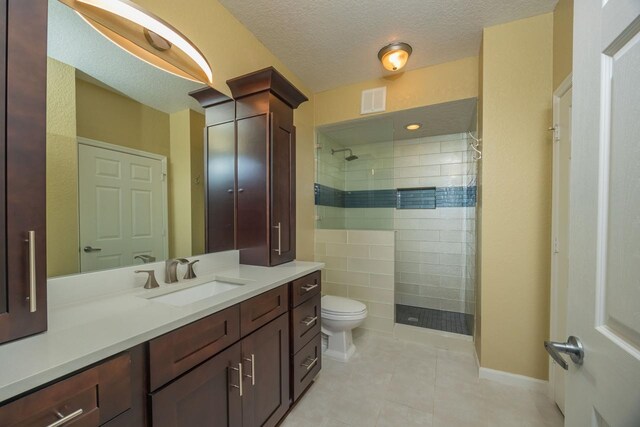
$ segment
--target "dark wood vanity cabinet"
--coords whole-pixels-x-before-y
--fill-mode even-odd
[[[9,341],[47,330],[46,284],[46,221],[45,212],[46,114],[47,2],[42,0],[0,0],[0,94],[2,98],[0,120],[0,231],[0,343]]]
[[[294,260],[296,252],[295,169],[295,128],[293,124],[293,110],[308,99],[273,68],[269,68],[226,81],[232,93],[232,99],[211,88],[202,89],[191,94],[206,109],[207,206],[207,248],[209,252],[231,249],[240,249],[240,263],[252,265],[273,266]]]

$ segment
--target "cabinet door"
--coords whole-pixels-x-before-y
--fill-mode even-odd
[[[45,192],[46,132],[45,128],[46,108],[46,62],[47,2],[39,0],[1,0],[0,5],[0,46],[4,51],[0,53],[3,63],[0,69],[0,95],[2,99],[0,119],[0,252],[0,343],[12,340],[46,330],[47,321],[46,304],[46,263]]]
[[[295,217],[295,128],[278,120],[277,116],[272,113],[271,119],[271,238],[270,265],[276,265],[295,260]]]
[[[289,406],[289,369],[288,334],[288,313],[284,314],[247,337],[242,342],[242,352],[245,375],[244,379],[243,414],[243,427],[275,426],[288,410]]]
[[[207,252],[215,252],[235,249],[235,195],[236,167],[235,122],[229,122],[207,127],[207,215],[206,219],[207,237]]]
[[[268,217],[267,146],[266,142],[268,130],[266,115],[262,114],[255,116],[241,119],[237,121],[238,178],[237,182],[238,190],[237,221],[237,245],[240,250],[240,261],[244,264],[269,266],[269,258],[267,242]]]
[[[241,359],[241,345],[238,343],[207,361],[158,391],[151,394],[152,426],[157,427],[242,426],[242,404],[239,385],[239,371],[232,369],[237,367]]]

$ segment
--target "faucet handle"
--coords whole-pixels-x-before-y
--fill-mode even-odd
[[[144,286],[145,289],[151,289],[159,287],[159,285],[155,277],[155,271],[153,270],[136,270],[135,273],[147,273],[148,275],[147,280]]]
[[[184,277],[184,279],[192,279],[197,277],[195,273],[193,268],[195,263],[199,262],[199,260],[197,259],[195,260],[187,263],[187,272]]]
[[[180,264],[188,264],[189,262],[189,260],[185,258],[176,258],[175,261],[176,261]]]

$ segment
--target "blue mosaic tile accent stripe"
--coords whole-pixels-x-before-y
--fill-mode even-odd
[[[418,188],[381,190],[345,191],[336,189],[316,183],[314,187],[315,205],[349,208],[386,208],[409,209],[429,209],[449,207],[475,207],[477,200],[477,186],[440,187],[434,188]]]
[[[464,187],[463,185],[458,187],[440,187],[436,188],[436,207],[472,207],[476,206],[477,195],[476,186]]]
[[[436,188],[411,188],[409,189],[397,189],[397,209],[436,209]]]

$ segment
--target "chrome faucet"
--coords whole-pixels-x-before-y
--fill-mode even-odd
[[[177,268],[179,264],[187,264],[190,262],[186,259],[182,258],[178,258],[176,259],[167,259],[165,262],[165,283],[169,284],[178,282],[177,273]]]

